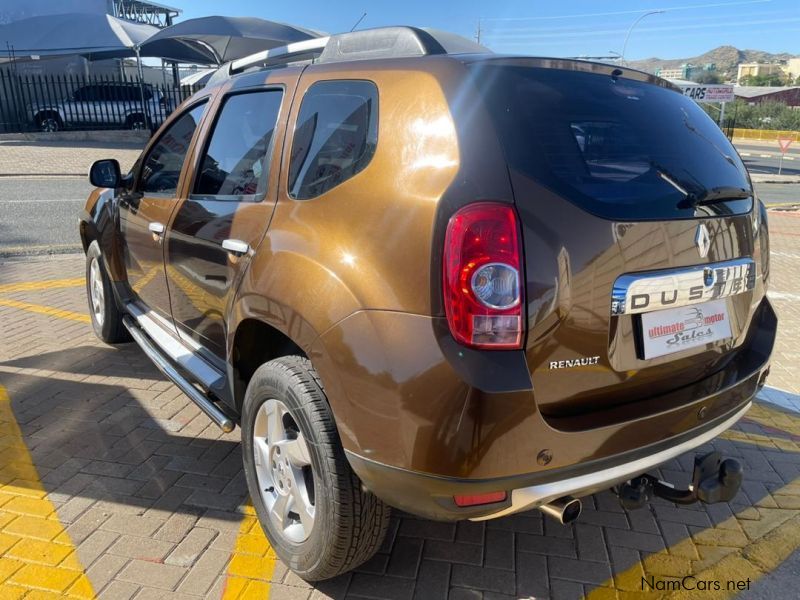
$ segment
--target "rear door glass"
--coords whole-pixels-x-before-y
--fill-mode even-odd
[[[702,198],[714,189],[752,192],[745,168],[733,147],[719,128],[695,102],[672,89],[654,84],[596,73],[483,62],[470,65],[474,80],[493,119],[512,174],[531,178],[598,216],[620,220],[688,218],[696,216],[695,209],[687,204],[687,194]],[[715,214],[737,214],[748,212],[752,206],[752,198],[740,198],[713,204]],[[537,202],[534,197],[517,201]]]

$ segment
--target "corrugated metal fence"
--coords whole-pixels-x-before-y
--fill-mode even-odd
[[[22,76],[9,71],[0,72],[0,133],[13,133],[35,131],[120,129],[156,129],[181,102],[203,86],[177,86],[142,84],[136,77],[84,77],[65,75]]]

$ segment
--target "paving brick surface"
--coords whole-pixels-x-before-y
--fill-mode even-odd
[[[21,596],[35,589],[107,598],[270,598],[576,598],[587,594],[613,598],[642,590],[642,577],[665,582],[689,573],[724,579],[755,577],[770,571],[800,543],[800,351],[796,341],[800,328],[800,216],[772,213],[772,298],[781,322],[769,387],[741,424],[710,445],[746,464],[745,486],[729,504],[681,507],[657,499],[639,511],[625,513],[610,492],[586,498],[583,518],[564,528],[534,511],[482,523],[435,523],[396,512],[386,541],[376,557],[353,573],[312,586],[299,579],[278,562],[259,529],[243,487],[239,433],[222,434],[130,344],[111,348],[96,341],[86,317],[82,257],[0,262],[0,383],[7,392],[25,451],[35,472],[9,461],[10,444],[5,428],[0,431],[0,475],[0,598]],[[664,464],[663,474],[686,479],[691,469],[691,455]]]

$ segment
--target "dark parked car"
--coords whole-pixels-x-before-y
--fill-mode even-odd
[[[245,473],[257,515],[277,555],[306,580],[330,578],[367,560],[382,543],[391,506],[435,520],[489,519],[537,507],[564,523],[579,516],[582,496],[613,487],[625,508],[642,507],[653,494],[681,503],[727,501],[738,491],[742,475],[740,463],[713,453],[698,456],[691,487],[672,486],[647,472],[710,441],[742,418],[767,374],[778,321],[765,294],[770,270],[767,220],[742,161],[720,130],[695,103],[666,81],[619,66],[571,60],[496,56],[466,40],[435,31],[399,27],[355,32],[272,50],[228,65],[169,118],[125,177],[113,159],[92,165],[93,192],[81,216],[80,232],[87,255],[87,286],[94,330],[108,344],[132,339],[223,431],[241,425]]]

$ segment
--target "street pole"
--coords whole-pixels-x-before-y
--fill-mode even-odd
[[[629,39],[632,32],[636,25],[648,16],[656,14],[661,14],[665,12],[665,10],[656,10],[645,13],[636,19],[629,28],[626,35],[623,46],[621,56],[621,62],[625,65],[625,55]]]
[[[151,129],[150,121],[147,106],[145,102],[143,71],[139,46],[134,46],[134,50],[136,55],[139,80],[140,96],[143,114],[145,121],[145,126],[148,130]]]

